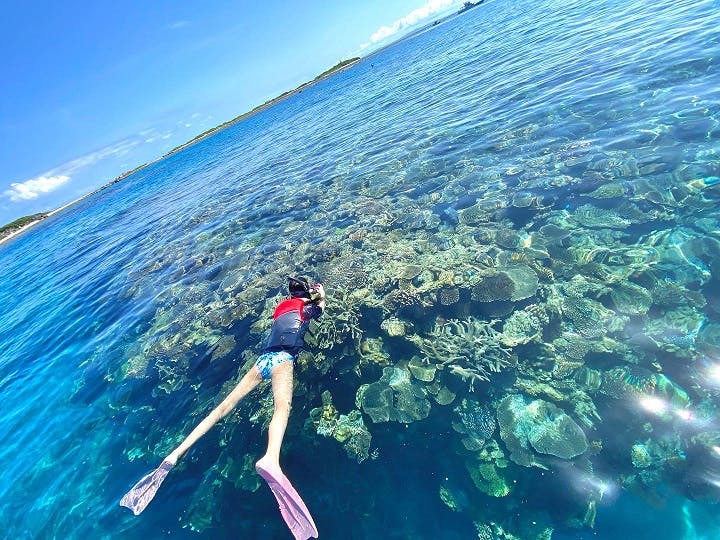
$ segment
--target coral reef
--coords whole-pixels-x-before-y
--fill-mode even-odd
[[[467,463],[466,466],[475,485],[479,490],[488,495],[494,497],[503,497],[509,494],[511,490],[505,478],[500,474],[500,470],[492,463],[481,462],[477,463]]]
[[[306,337],[306,342],[321,349],[329,349],[349,342],[358,344],[363,332],[360,322],[361,318],[358,300],[351,294],[336,292],[328,294],[326,313],[318,319],[313,321]]]
[[[422,359],[417,356],[413,356],[408,363],[408,368],[414,378],[424,382],[432,382],[435,377],[437,366],[427,361]]]
[[[388,336],[395,337],[404,336],[407,332],[410,325],[407,323],[396,317],[392,317],[383,320],[380,326],[382,330],[386,332]]]
[[[371,435],[364,422],[360,411],[354,410],[346,415],[339,413],[332,403],[332,397],[329,391],[323,391],[322,396],[322,406],[311,410],[309,418],[317,434],[326,437],[331,437],[343,446],[349,458],[354,459],[360,464],[370,456]]]
[[[390,355],[384,346],[384,343],[381,337],[375,338],[366,338],[361,341],[358,346],[358,350],[361,360],[361,364],[373,364],[381,366],[386,366],[391,364]]]
[[[545,326],[539,317],[530,309],[526,309],[513,312],[505,321],[503,327],[500,340],[505,346],[512,347],[526,344],[540,337]]]
[[[510,451],[510,458],[519,465],[544,467],[540,454],[547,454],[566,459],[571,459],[584,453],[588,448],[587,440],[583,431],[567,414],[551,403],[538,399],[527,404],[522,395],[507,395],[498,404],[497,415],[501,437]]]
[[[497,373],[514,364],[515,360],[512,352],[502,344],[499,333],[493,328],[494,322],[485,322],[471,317],[465,320],[453,320],[437,323],[426,339],[415,335],[410,338],[419,348],[424,356],[432,362],[438,365],[438,369],[446,369],[464,379],[469,379],[471,386],[476,381],[488,381],[493,373]]]
[[[598,338],[603,336],[609,331],[619,331],[624,327],[625,319],[617,316],[611,311],[604,307],[600,302],[584,297],[570,297],[564,298],[562,305],[562,313],[564,318],[570,325],[573,331],[587,338]]]
[[[465,435],[462,440],[463,445],[469,450],[481,450],[486,441],[492,437],[496,429],[495,411],[488,404],[481,404],[476,401],[467,399],[463,399],[460,405],[454,409],[458,417],[459,421],[452,421],[453,429],[459,433]]]
[[[487,276],[479,283],[472,288],[471,295],[472,300],[480,302],[491,302],[501,300],[510,300],[515,291],[515,282],[507,273],[499,272],[495,274]]]
[[[538,288],[539,281],[536,272],[528,266],[524,265],[515,265],[504,269],[505,274],[510,278],[513,283],[513,289],[509,300],[516,301],[524,300],[535,295]]]
[[[424,419],[428,416],[430,409],[430,403],[426,398],[426,391],[418,384],[413,382],[410,374],[407,370],[395,367],[385,367],[381,378],[377,382],[361,385],[356,394],[356,405],[371,418],[374,423],[393,421],[408,423]]]
[[[630,315],[638,315],[647,313],[653,303],[653,298],[649,292],[644,288],[631,282],[620,282],[612,286],[610,296],[617,310],[622,313]]]

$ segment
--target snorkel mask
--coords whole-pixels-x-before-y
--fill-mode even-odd
[[[297,277],[288,276],[288,292],[292,298],[305,298],[315,302],[321,299],[322,297],[318,289],[319,284],[317,283],[310,285],[306,277]]]
[[[307,279],[302,277],[296,278],[297,277],[288,276],[288,292],[292,298],[311,298],[311,294],[310,285]]]

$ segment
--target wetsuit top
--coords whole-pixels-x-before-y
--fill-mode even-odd
[[[273,314],[273,324],[265,351],[286,351],[294,356],[298,354],[304,343],[304,336],[311,320],[318,317],[322,314],[322,310],[317,304],[308,302],[301,298],[293,298],[280,301]]]

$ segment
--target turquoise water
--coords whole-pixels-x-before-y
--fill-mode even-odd
[[[514,2],[494,0],[372,55],[356,65],[57,214],[0,249],[0,397],[1,460],[0,517],[7,538],[289,538],[269,491],[250,470],[264,449],[268,402],[263,392],[252,393],[222,425],[207,435],[169,476],[150,507],[138,518],[118,506],[119,499],[140,477],[155,466],[229,390],[263,345],[269,314],[289,273],[301,272],[326,282],[329,308],[297,370],[298,381],[282,464],[314,514],[322,538],[679,538],[720,538],[720,217],[720,47],[718,2]],[[349,440],[336,431],[352,410],[357,411]]]

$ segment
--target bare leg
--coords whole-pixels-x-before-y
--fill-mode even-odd
[[[174,465],[175,465],[185,452],[219,421],[232,411],[239,401],[258,385],[262,379],[260,374],[256,367],[252,366],[237,385],[218,407],[213,410],[190,434],[175,450],[164,459]],[[273,389],[275,382],[273,376]]]
[[[266,454],[257,462],[266,468],[280,468],[279,463],[280,451],[291,408],[293,385],[293,362],[288,361],[277,365],[271,373],[274,404],[274,412],[268,430],[268,445]]]

